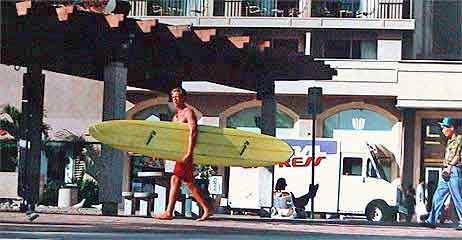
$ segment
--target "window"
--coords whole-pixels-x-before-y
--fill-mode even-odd
[[[272,42],[273,48],[276,49],[284,49],[288,51],[294,52],[298,52],[298,46],[299,44],[298,39],[273,39]]]
[[[333,129],[359,130],[380,130],[391,131],[393,124],[389,119],[382,115],[376,112],[368,110],[362,109],[350,109],[343,111],[339,112],[331,116],[324,120],[324,129],[323,131],[324,137],[333,137]]]
[[[367,163],[367,177],[370,177],[377,178],[377,173],[373,164],[370,158],[369,160],[368,158]]]
[[[461,49],[462,33],[461,27],[462,21],[462,13],[461,9],[462,5],[462,1],[432,1],[432,12],[433,18],[432,29],[432,47],[431,52],[438,58],[450,60],[462,60],[462,47]]]
[[[352,59],[377,59],[377,41],[369,40],[328,40],[325,44],[324,58]]]
[[[240,127],[258,127],[259,123],[261,120],[261,109],[256,107],[244,109],[230,116],[227,120],[227,127],[233,128]],[[283,112],[277,111],[276,114],[276,128],[294,128],[294,120],[289,116]]]
[[[343,169],[342,174],[344,175],[357,176],[361,176],[362,174],[362,158],[345,157],[344,159],[343,157]]]
[[[354,59],[360,58],[360,52],[359,43],[358,41],[344,40],[329,40],[326,42],[325,51],[325,57],[328,58],[338,58],[351,59],[356,58]]]

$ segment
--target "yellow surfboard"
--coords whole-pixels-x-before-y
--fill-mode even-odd
[[[293,149],[285,142],[274,137],[235,129],[199,125],[197,141],[193,156],[193,160],[195,164],[203,164],[219,166],[240,166],[245,167],[268,166],[277,164],[285,161],[293,155]],[[189,131],[187,124],[182,123],[159,121],[127,120],[118,120],[103,122],[90,126],[89,131],[92,136],[103,143],[121,150],[169,160],[181,161],[187,150]]]

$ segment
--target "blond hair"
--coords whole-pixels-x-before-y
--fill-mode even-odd
[[[187,94],[186,90],[181,87],[177,87],[173,89],[170,91],[171,96],[172,95],[174,94],[172,93],[178,92],[182,95],[184,96],[188,95]]]

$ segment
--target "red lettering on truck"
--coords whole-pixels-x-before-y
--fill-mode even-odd
[[[304,160],[303,157],[292,157],[292,158],[284,162],[279,164],[279,167],[307,167],[311,164],[312,160],[312,157],[306,157]],[[318,156],[314,162],[314,166],[318,166],[321,162],[324,158],[325,159],[327,158],[323,156]]]

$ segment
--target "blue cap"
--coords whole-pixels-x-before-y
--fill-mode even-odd
[[[443,118],[442,122],[439,122],[439,125],[442,127],[449,127],[454,126],[454,123],[452,118],[450,117],[446,117],[444,118]]]

